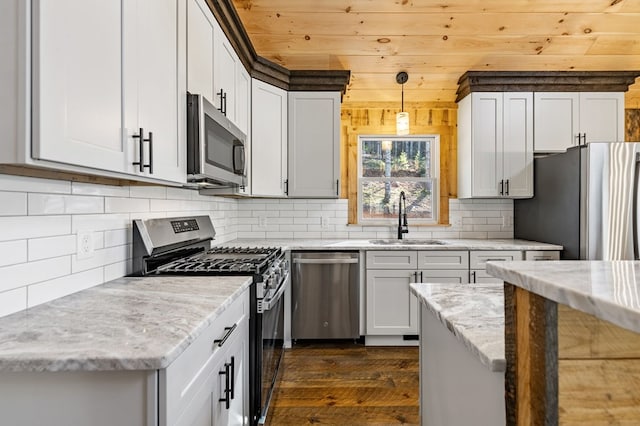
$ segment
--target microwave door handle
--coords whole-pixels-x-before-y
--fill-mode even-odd
[[[244,147],[242,143],[238,141],[234,142],[233,156],[232,160],[233,164],[234,173],[239,174],[244,174],[245,164],[245,156]]]

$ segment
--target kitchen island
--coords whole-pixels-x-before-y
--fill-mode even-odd
[[[481,425],[497,425],[505,423],[504,389],[505,360],[504,355],[504,312],[502,284],[411,284],[411,289],[420,302],[420,411],[423,425],[446,425],[450,426]]]
[[[505,374],[507,425],[524,424],[548,425],[563,424],[640,424],[640,262],[628,261],[550,261],[546,262],[513,262],[487,263],[487,272],[504,280],[505,324],[505,356],[507,365]]]

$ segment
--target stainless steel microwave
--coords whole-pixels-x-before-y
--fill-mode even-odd
[[[188,181],[211,187],[240,187],[245,185],[246,177],[245,145],[246,135],[212,104],[201,95],[187,93],[187,165]]]

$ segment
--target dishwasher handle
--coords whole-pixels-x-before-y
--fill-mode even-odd
[[[339,258],[335,259],[325,258],[295,258],[292,260],[294,264],[356,264],[359,262],[358,258]]]

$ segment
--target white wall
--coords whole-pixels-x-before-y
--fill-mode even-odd
[[[369,226],[347,225],[348,209],[347,200],[285,199],[248,199],[239,201],[238,220],[238,238],[259,239],[283,238],[288,239],[348,239],[393,238],[397,237],[397,225],[389,226]],[[513,201],[496,199],[484,200],[462,200],[452,199],[449,203],[451,226],[412,226],[409,220],[409,233],[405,238],[468,238],[477,239],[500,238],[513,238]]]
[[[5,175],[0,174],[0,317],[126,275],[130,270],[131,248],[131,223],[133,219],[200,214],[210,215],[217,232],[216,243],[232,240],[237,236],[237,216],[238,202],[234,199],[203,196],[192,190],[159,186],[110,186]],[[77,260],[76,255],[77,231],[92,231],[95,253],[90,259]]]

